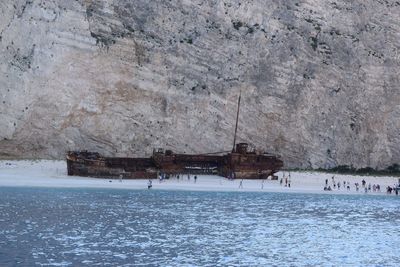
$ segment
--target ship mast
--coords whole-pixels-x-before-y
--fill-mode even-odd
[[[233,147],[232,152],[234,152],[235,151],[236,139],[238,124],[239,112],[240,108],[241,94],[241,90],[240,93],[238,101],[237,115],[236,120],[235,132],[234,136]]]

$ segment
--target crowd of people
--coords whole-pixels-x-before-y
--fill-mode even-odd
[[[369,183],[363,178],[359,184],[359,182],[351,183],[347,180],[342,180],[340,181],[335,179],[335,176],[332,176],[331,179],[326,178],[323,190],[326,191],[343,190],[348,191],[355,190],[356,192],[371,193],[379,193],[385,190],[385,187],[383,187],[379,184],[373,184]],[[198,178],[197,175],[189,174],[177,174],[171,175],[163,173],[159,173],[158,178],[161,184],[165,179],[174,178],[179,182],[181,178],[183,180],[186,178],[188,182],[192,182],[196,183]],[[279,184],[284,187],[291,188],[292,182],[290,171],[287,176],[284,172],[282,177],[279,180]],[[394,194],[398,195],[400,188],[400,178],[399,180],[399,184],[391,186],[386,187],[386,194]],[[243,179],[240,179],[238,188],[243,190],[244,184]],[[148,180],[148,189],[151,189],[153,187],[152,180]],[[261,189],[264,189],[264,179],[261,182]],[[236,180],[229,177],[228,180]]]
[[[179,181],[181,177],[183,180],[184,175],[182,174],[172,174],[172,175],[161,172],[158,175],[158,179],[160,184],[161,183],[165,180],[171,178],[175,178]],[[148,189],[151,189],[152,187],[152,181],[150,178],[148,181]],[[198,178],[197,175],[194,175],[193,180],[194,178],[194,183],[196,183]],[[191,179],[191,174],[187,174],[187,180],[190,181]]]
[[[350,191],[352,186],[350,182],[348,181],[336,181],[334,176],[332,176],[331,181],[332,182],[329,182],[329,178],[325,179],[324,191],[342,190],[341,189],[342,187],[344,191],[345,190]],[[354,183],[354,187],[357,193],[361,188],[361,192],[367,193],[370,192],[381,192],[381,188],[380,184],[374,184],[368,183],[363,179],[362,178],[361,184],[357,182]],[[389,186],[386,189],[386,193],[390,194],[394,191],[397,196],[400,189],[400,185],[394,185],[393,187]]]
[[[397,196],[399,193],[400,187],[400,183],[399,185],[396,186],[395,184],[392,188],[392,186],[387,186],[386,191],[388,194],[392,194],[393,191]]]

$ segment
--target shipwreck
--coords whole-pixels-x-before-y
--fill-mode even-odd
[[[68,175],[108,178],[139,179],[150,179],[157,178],[160,173],[167,177],[180,174],[203,174],[218,175],[224,177],[233,179],[237,178],[244,179],[278,179],[274,174],[283,167],[283,162],[279,156],[267,153],[260,153],[249,149],[248,143],[240,143],[236,144],[236,139],[240,107],[241,94],[239,95],[233,146],[231,152],[221,152],[205,154],[177,154],[170,150],[166,150],[160,149],[154,150],[152,156],[148,158],[114,157],[105,157],[96,152],[80,151],[69,151],[66,156],[68,172]]]

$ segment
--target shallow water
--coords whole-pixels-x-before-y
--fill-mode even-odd
[[[89,189],[0,188],[0,266],[212,266],[400,266],[400,243],[399,236],[400,216],[399,212],[400,198],[380,196],[329,195],[221,192],[141,191]]]

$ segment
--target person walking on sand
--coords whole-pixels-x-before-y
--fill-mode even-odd
[[[148,189],[151,189],[152,187],[152,181],[150,178],[148,181]]]
[[[262,180],[261,189],[263,189],[264,185],[264,181],[266,181],[264,179]]]
[[[197,179],[197,175],[195,175],[194,178],[194,183],[196,183]]]
[[[282,186],[283,180],[283,178],[281,178],[280,181],[280,186]]]
[[[240,181],[239,188],[243,188],[243,179]]]
[[[325,182],[325,186],[328,186],[328,179],[326,177]]]

